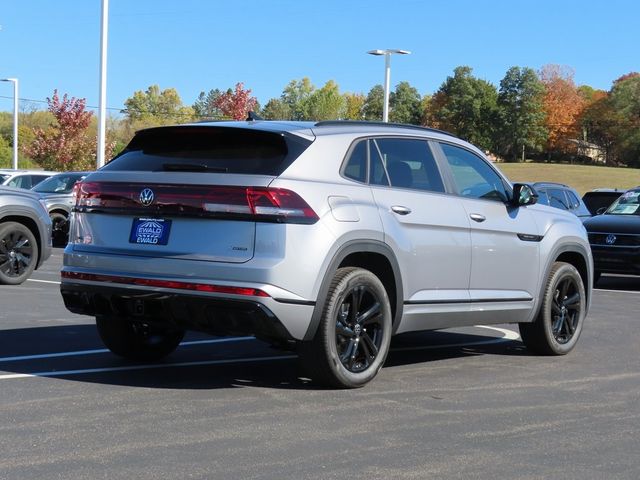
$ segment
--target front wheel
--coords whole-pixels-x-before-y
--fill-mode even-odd
[[[330,286],[319,326],[314,339],[301,345],[301,359],[314,381],[328,386],[340,388],[354,388],[363,386],[374,378],[383,364],[389,351],[392,323],[391,307],[387,293],[381,281],[371,272],[360,268],[339,268]]]
[[[34,270],[38,259],[38,245],[36,239],[31,230],[21,223],[13,222],[7,222],[0,225],[0,284],[16,285],[23,283],[31,274]]]
[[[526,346],[534,352],[546,355],[563,355],[569,353],[575,346],[581,333],[586,313],[586,297],[583,281],[578,271],[573,265],[562,262],[556,262],[551,269],[544,292],[540,309],[536,320],[532,323],[522,323],[518,325],[522,339]]]
[[[99,335],[107,348],[115,354],[128,359],[150,361],[161,359],[173,352],[182,340],[184,336],[184,331],[178,330],[163,329],[146,324],[132,321],[126,318],[111,316],[97,316],[96,323]]]

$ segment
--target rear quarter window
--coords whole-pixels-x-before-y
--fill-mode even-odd
[[[121,154],[102,168],[106,170],[143,171],[159,171],[163,170],[184,171],[209,171],[225,173],[280,175],[312,142],[287,132],[270,132],[238,128],[185,126],[183,127],[163,127],[145,130],[138,133]]]

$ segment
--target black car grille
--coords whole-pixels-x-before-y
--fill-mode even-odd
[[[640,235],[621,234],[599,233],[589,233],[588,235],[590,244],[594,245],[613,246],[640,246]]]

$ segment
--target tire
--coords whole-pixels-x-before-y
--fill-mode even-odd
[[[577,269],[570,264],[562,262],[556,262],[551,269],[544,292],[540,310],[536,319],[533,323],[522,323],[518,325],[522,339],[529,350],[544,355],[563,355],[569,353],[575,346],[581,333],[586,313],[586,296],[582,279]]]
[[[132,321],[125,318],[114,316],[98,316],[96,322],[98,333],[107,348],[115,354],[130,360],[137,360],[152,361],[162,359],[174,351],[184,337],[184,330],[165,330],[142,323]]]
[[[50,214],[50,218],[52,223],[52,241],[54,246],[64,246],[67,244],[68,238],[69,225],[67,216],[61,213],[55,212]]]
[[[0,284],[15,285],[23,283],[31,274],[34,270],[37,263],[38,255],[38,246],[36,239],[31,230],[21,223],[13,222],[7,222],[0,225]]]
[[[313,340],[300,345],[300,356],[304,366],[314,382],[334,388],[353,388],[362,387],[374,378],[384,363],[389,350],[392,325],[392,315],[388,295],[381,281],[372,272],[359,268],[350,267],[338,269],[330,285],[319,326]]]

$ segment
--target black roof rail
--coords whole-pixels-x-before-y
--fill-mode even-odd
[[[557,186],[572,188],[567,185],[562,183],[556,182],[544,181],[540,181],[538,182],[534,182],[533,184],[534,186],[538,185]]]
[[[402,128],[439,133],[450,136],[455,136],[452,133],[433,128],[415,125],[398,123],[377,121],[344,120],[330,120],[326,121],[320,121],[314,124],[317,126],[365,126],[388,127]]]

